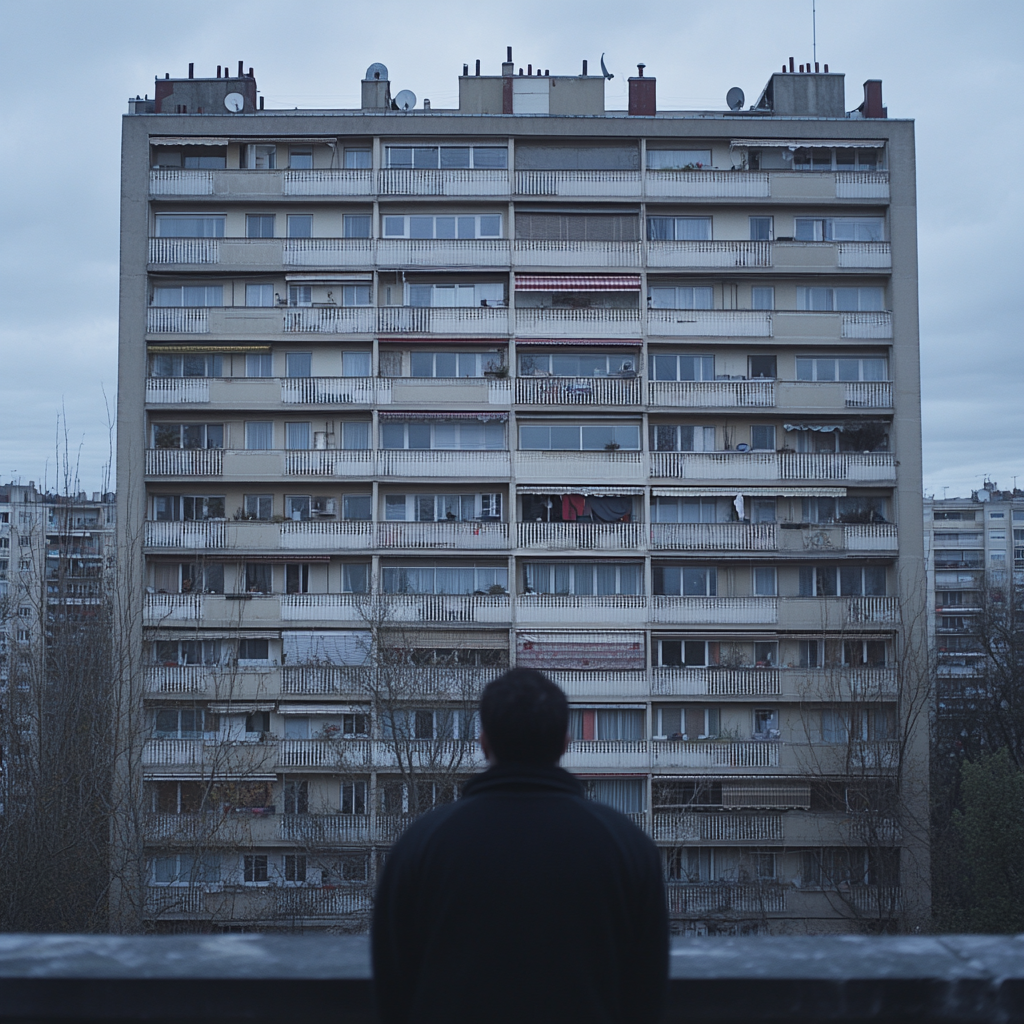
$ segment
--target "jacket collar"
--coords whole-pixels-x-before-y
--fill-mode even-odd
[[[518,763],[501,763],[474,777],[466,783],[463,789],[463,795],[468,797],[501,790],[532,791],[553,791],[579,797],[584,797],[583,787],[577,780],[562,768],[555,766],[548,767]]]

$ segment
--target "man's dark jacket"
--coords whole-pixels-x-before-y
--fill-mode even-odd
[[[379,1015],[384,1024],[431,1022],[490,1024],[591,1024],[656,1021],[660,1017],[667,975],[668,939],[666,904],[658,853],[653,843],[622,814],[584,797],[581,785],[561,768],[510,764],[493,767],[467,784],[462,799],[416,820],[391,850],[378,887],[373,926],[373,962]]]

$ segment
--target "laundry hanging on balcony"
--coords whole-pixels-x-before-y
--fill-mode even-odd
[[[837,432],[842,432],[846,429],[844,425],[840,424],[801,424],[797,425],[791,424],[784,424],[784,428],[787,432],[794,431],[811,431],[824,433]]]
[[[641,292],[641,279],[639,275],[529,275],[516,275],[515,291],[568,292]]]

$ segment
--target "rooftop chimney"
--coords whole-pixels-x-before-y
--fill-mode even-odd
[[[882,80],[868,80],[863,83],[864,93],[864,100],[858,109],[864,118],[887,118],[887,108],[882,105]]]
[[[656,112],[656,79],[644,77],[645,64],[637,64],[638,76],[628,78],[628,115],[654,116]]]
[[[514,65],[512,59],[512,47],[508,45],[506,61],[502,65],[502,76],[514,76]]]

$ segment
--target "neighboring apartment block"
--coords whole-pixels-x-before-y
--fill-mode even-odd
[[[842,74],[789,68],[773,75],[755,106],[719,112],[657,110],[655,78],[629,78],[629,111],[605,111],[603,77],[516,70],[510,52],[499,76],[463,71],[456,111],[392,95],[385,66],[368,68],[359,110],[264,110],[253,75],[158,80],[155,100],[133,100],[124,122],[118,475],[125,545],[138,536],[136,648],[144,665],[147,741],[135,770],[146,778],[146,915],[153,928],[364,928],[374,880],[389,844],[416,812],[452,796],[478,760],[473,703],[482,683],[508,664],[548,670],[570,697],[572,742],[563,762],[593,797],[628,813],[662,847],[674,929],[691,933],[877,930],[927,913],[927,845],[907,822],[926,821],[927,738],[905,680],[925,665],[913,122],[887,119],[879,82],[866,82],[864,104],[847,114]]]

